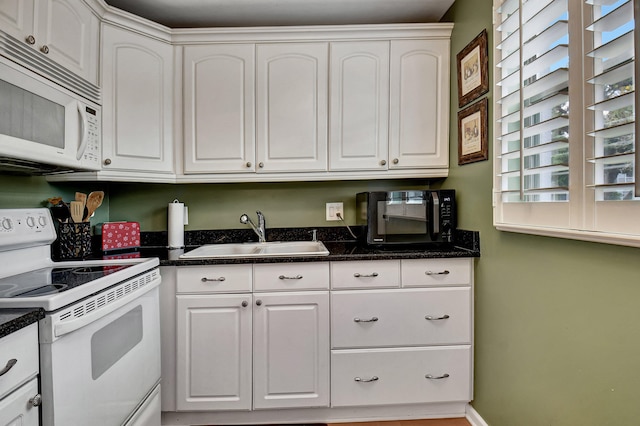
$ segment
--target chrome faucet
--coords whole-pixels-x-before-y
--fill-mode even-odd
[[[266,223],[264,215],[259,211],[257,211],[258,221],[258,226],[256,226],[254,222],[249,218],[247,214],[242,214],[240,217],[240,223],[245,224],[249,224],[258,237],[260,242],[266,242]]]

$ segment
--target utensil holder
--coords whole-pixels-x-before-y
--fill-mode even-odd
[[[58,238],[56,242],[57,259],[61,260],[83,259],[91,256],[91,228],[89,222],[73,223],[60,223],[58,229]]]

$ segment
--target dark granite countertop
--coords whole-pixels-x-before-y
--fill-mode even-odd
[[[27,308],[23,309],[0,309],[0,338],[10,334],[38,321],[44,317],[44,310],[33,308]]]
[[[138,250],[140,257],[159,257],[161,266],[175,266],[221,264],[333,261],[366,260],[449,258],[480,257],[479,233],[474,231],[457,230],[456,244],[436,244],[420,246],[389,247],[383,248],[368,247],[357,242],[350,236],[345,234],[344,228],[317,228],[318,240],[322,241],[330,252],[328,256],[275,257],[263,258],[192,259],[179,259],[180,254],[196,248],[204,244],[244,242],[255,240],[251,230],[192,231],[185,232],[185,241],[186,245],[184,249],[166,249],[166,232],[142,234],[143,247]],[[290,229],[270,229],[268,235],[268,241],[280,241],[309,240],[313,229]]]

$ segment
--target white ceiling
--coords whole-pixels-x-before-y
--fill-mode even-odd
[[[412,23],[422,23],[437,22],[456,0],[134,0],[105,0],[110,5],[172,28],[207,27],[273,26],[288,25],[326,25],[359,24]]]

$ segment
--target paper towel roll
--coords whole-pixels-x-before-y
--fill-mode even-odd
[[[184,203],[180,203],[177,199],[168,204],[168,247],[171,249],[184,247],[184,217],[185,208]]]

